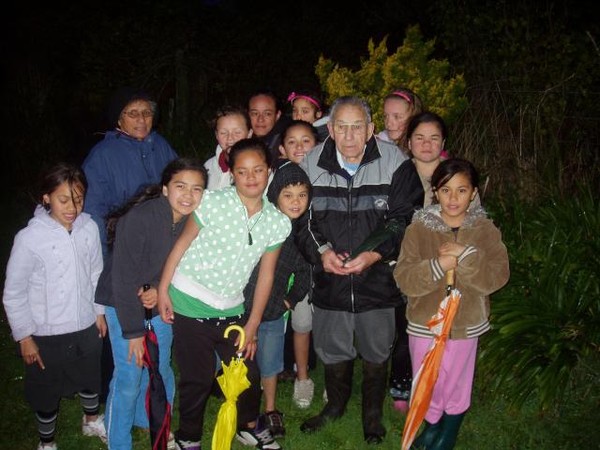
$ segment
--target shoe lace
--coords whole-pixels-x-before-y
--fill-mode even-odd
[[[257,430],[256,429],[254,434],[256,439],[262,444],[269,444],[273,442],[274,441],[271,434],[269,428],[265,428],[261,430]]]
[[[277,412],[273,412],[269,414],[268,413],[269,420],[271,427],[276,428],[284,427],[283,426],[283,421],[281,415]]]

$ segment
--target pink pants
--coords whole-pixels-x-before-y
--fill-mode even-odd
[[[430,423],[434,424],[439,421],[443,413],[454,415],[463,413],[470,407],[478,340],[477,338],[456,340],[447,340],[437,381],[434,388],[431,402],[425,418]],[[412,363],[413,380],[433,340],[434,339],[409,336],[409,346]]]

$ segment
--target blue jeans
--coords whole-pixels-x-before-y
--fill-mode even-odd
[[[105,313],[113,353],[114,367],[113,376],[110,383],[105,412],[105,426],[107,431],[108,445],[111,450],[132,450],[131,430],[133,426],[148,428],[149,424],[145,407],[145,397],[149,380],[148,371],[144,368],[137,367],[134,357],[128,362],[129,340],[123,338],[121,329],[115,309],[111,307],[105,307]],[[171,325],[164,323],[158,315],[151,321],[158,339],[160,364],[159,369],[165,384],[167,396],[172,406],[175,392],[175,382],[174,375],[171,365],[171,348],[173,337]]]
[[[283,371],[284,363],[284,355],[285,333],[286,321],[283,316],[278,319],[271,321],[261,322],[258,329],[258,345],[255,357],[259,368],[261,377],[268,378],[274,376]]]

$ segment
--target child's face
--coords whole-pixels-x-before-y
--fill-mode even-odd
[[[302,120],[312,124],[314,122],[321,117],[321,112],[317,110],[317,107],[304,98],[296,98],[292,104],[292,118],[295,120]]]
[[[298,184],[296,185],[289,185],[284,187],[279,194],[277,201],[277,205],[281,212],[283,213],[291,219],[297,219],[308,209],[309,188],[303,184]]]
[[[411,109],[409,103],[400,98],[390,98],[385,101],[384,106],[384,126],[390,138],[396,140],[400,139],[406,130],[411,114]]]
[[[275,102],[270,96],[260,94],[250,99],[249,104],[249,112],[253,134],[258,137],[266,136],[273,128],[277,120],[279,119],[281,112],[277,110],[277,106]]]
[[[238,194],[242,200],[258,199],[262,197],[267,185],[269,172],[269,168],[263,155],[260,151],[254,150],[247,150],[237,154],[232,171],[235,186]]]
[[[83,207],[85,192],[82,185],[75,185],[71,188],[66,180],[58,186],[53,192],[43,195],[43,202],[49,206],[50,216],[68,230],[71,230],[73,223],[82,211]]]
[[[439,162],[441,153],[443,149],[444,142],[441,130],[438,124],[434,122],[422,123],[417,126],[409,139],[408,146],[414,158],[418,161],[426,163],[437,161]]]
[[[193,170],[182,170],[174,175],[166,186],[163,186],[162,193],[168,200],[172,210],[174,223],[178,222],[184,217],[190,214],[199,206],[205,187],[205,180],[200,172]]]
[[[305,156],[316,144],[316,140],[313,133],[306,126],[300,125],[296,125],[289,128],[286,133],[284,140],[279,148],[281,155],[291,161],[298,164],[303,160]]]
[[[228,154],[232,146],[240,140],[246,138],[250,137],[250,131],[247,127],[244,117],[238,114],[233,114],[221,117],[217,121],[215,133],[217,141],[221,148]]]
[[[445,184],[435,191],[435,195],[441,207],[441,214],[442,218],[447,225],[451,227],[460,227],[466,215],[467,210],[477,191],[472,185],[470,180],[466,174],[461,173],[457,173]]]

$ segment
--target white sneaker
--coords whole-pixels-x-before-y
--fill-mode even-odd
[[[296,378],[294,384],[293,401],[299,408],[303,409],[307,408],[311,405],[314,395],[314,384],[313,380],[309,378],[305,380],[300,380]]]
[[[106,432],[104,424],[104,414],[102,414],[97,416],[96,420],[92,421],[86,422],[86,415],[83,416],[82,425],[82,432],[84,436],[96,436],[100,438],[102,442],[107,443],[107,439]]]
[[[167,450],[176,450],[175,443],[175,438],[173,433],[171,432],[169,432],[169,436],[167,444]]]
[[[37,450],[57,450],[58,448],[55,442],[54,441],[49,443],[43,443],[40,441],[38,445]]]

